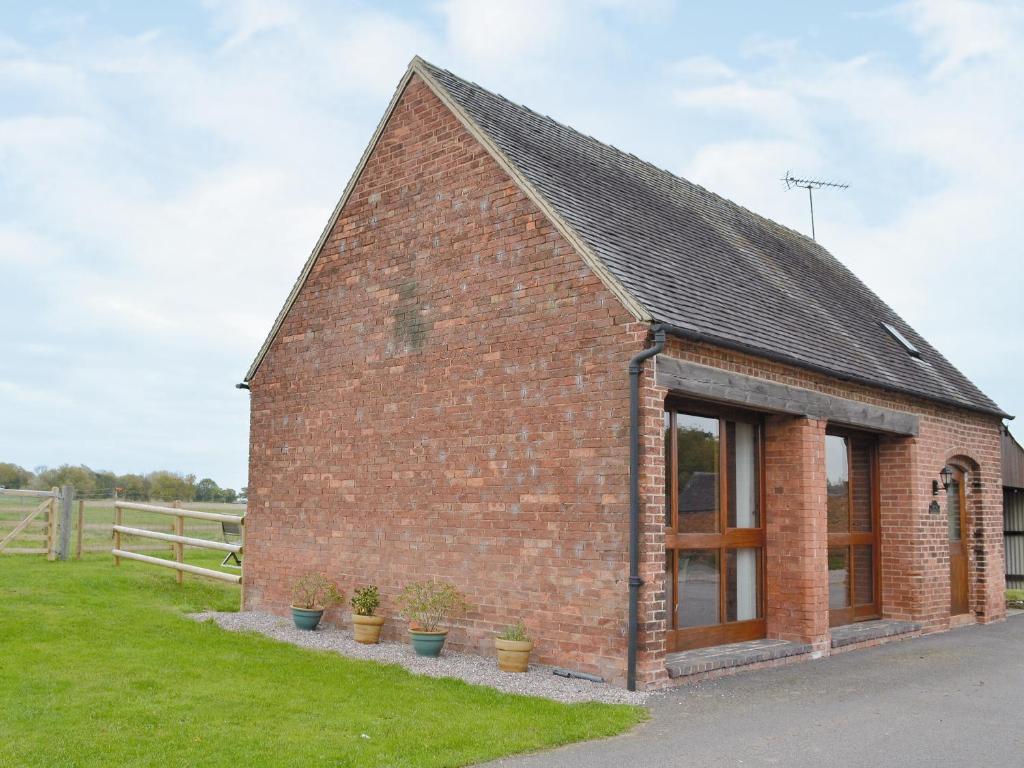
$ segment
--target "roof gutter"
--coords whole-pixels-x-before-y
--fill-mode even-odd
[[[844,380],[874,388],[911,396],[937,403],[1010,420],[1016,418],[1002,411],[998,407],[989,409],[949,399],[926,395],[904,388],[884,385],[866,378],[840,373],[822,366],[782,354],[769,351],[729,339],[716,336],[692,329],[685,328],[665,323],[658,323],[651,327],[663,329],[667,334],[675,337],[700,342],[741,352],[757,357],[785,364],[824,375],[834,379]]]
[[[636,691],[636,672],[638,637],[638,612],[639,590],[644,583],[639,574],[640,487],[639,474],[640,431],[639,382],[644,362],[661,352],[665,347],[666,331],[660,326],[654,326],[654,345],[640,352],[629,361],[630,391],[630,507],[629,576],[628,584],[629,594],[627,679],[627,688],[631,691]]]

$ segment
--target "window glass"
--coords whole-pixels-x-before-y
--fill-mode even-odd
[[[852,492],[851,529],[856,532],[870,532],[872,528],[872,501],[873,497],[872,478],[872,445],[868,442],[854,439],[851,446],[852,461],[851,473],[852,477]]]
[[[828,532],[849,532],[850,515],[849,504],[849,470],[846,438],[834,435],[826,435],[827,508]]]
[[[829,586],[829,609],[839,609],[849,607],[850,603],[849,598],[850,591],[849,578],[849,547],[829,547],[828,552]]]
[[[958,478],[954,477],[951,481],[947,490],[947,508],[949,523],[949,539],[952,541],[959,541],[962,539],[961,520],[961,509],[960,486]]]
[[[854,604],[859,605],[868,605],[874,603],[874,574],[873,545],[857,545],[853,547],[855,580],[854,587]]]
[[[678,591],[679,598],[678,623],[679,628],[713,625],[720,623],[720,585],[719,550],[681,550],[679,554]]]
[[[716,533],[719,528],[719,458],[720,440],[718,419],[689,415],[679,413],[676,417],[677,462],[678,466],[678,530],[682,533]]]
[[[727,621],[743,621],[761,618],[759,588],[760,550],[756,548],[740,548],[726,550],[726,601]]]
[[[728,470],[730,489],[728,515],[728,528],[756,528],[760,526],[759,517],[759,479],[757,429],[753,424],[741,422],[727,422],[727,432]]]
[[[664,438],[664,458],[666,466],[665,489],[665,523],[668,527],[672,525],[672,490],[671,469],[672,450],[671,441],[671,422],[672,416],[671,412],[666,411],[664,414],[664,424],[663,428]]]

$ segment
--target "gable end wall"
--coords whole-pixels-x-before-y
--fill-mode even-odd
[[[407,582],[438,577],[451,581],[466,594],[473,609],[452,623],[451,644],[493,654],[492,633],[522,617],[536,640],[535,660],[602,675],[620,683],[624,680],[628,514],[628,360],[643,344],[644,332],[532,203],[417,76],[411,78],[306,281],[251,383],[250,495],[246,555],[246,607],[285,613],[293,580],[310,570],[322,571],[347,591],[369,582],[380,586],[389,636],[404,635],[393,599]],[[327,620],[349,622],[346,611],[333,610]]]

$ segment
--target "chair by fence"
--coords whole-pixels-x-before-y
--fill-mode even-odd
[[[119,566],[122,559],[132,560],[175,570],[177,583],[182,583],[185,573],[242,585],[242,575],[228,573],[183,562],[185,546],[218,551],[240,556],[244,549],[244,517],[189,509],[128,502],[116,502],[114,506],[114,523],[112,527],[114,542],[112,553],[115,565]],[[183,535],[185,519],[190,519],[238,525],[243,539],[237,543],[220,542]],[[174,519],[174,533],[169,533],[124,525],[124,513],[127,509],[167,516]],[[122,536],[131,536],[171,543],[173,547],[174,560],[150,556],[127,550],[122,547]]]
[[[243,540],[243,531],[241,522],[221,522],[222,535],[225,543],[232,544],[242,544]],[[221,563],[221,567],[240,568],[242,564],[238,553],[234,552],[229,552],[225,557]]]

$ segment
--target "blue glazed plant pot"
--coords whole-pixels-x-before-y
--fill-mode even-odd
[[[291,609],[294,623],[297,628],[303,630],[315,630],[321,619],[324,609],[308,609],[292,606]]]
[[[411,641],[416,654],[420,656],[429,657],[438,657],[444,645],[448,632],[447,630],[439,632],[429,632],[414,630],[409,630]]]

